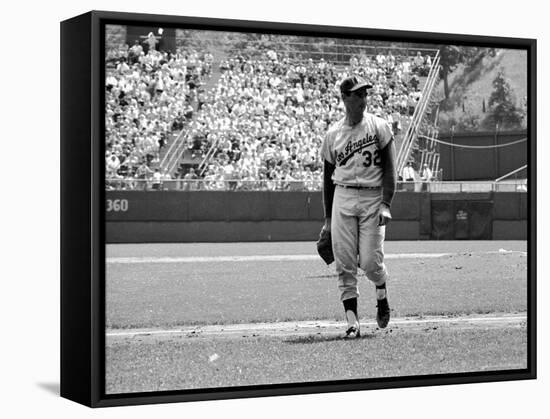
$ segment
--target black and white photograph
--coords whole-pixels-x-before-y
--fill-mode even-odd
[[[104,386],[106,395],[194,390],[227,389],[311,383],[377,382],[414,377],[461,377],[529,371],[530,364],[528,342],[529,266],[530,151],[535,140],[529,130],[529,58],[526,46],[428,40],[421,42],[402,37],[305,34],[298,31],[206,29],[174,24],[107,22],[103,27],[105,241]]]
[[[541,416],[549,389],[548,336],[547,248],[550,173],[545,166],[550,154],[547,131],[550,28],[543,3],[527,0],[520,3],[415,1],[369,2],[213,0],[195,1],[85,0],[78,2],[11,2],[4,7],[2,139],[4,155],[2,309],[2,416],[9,418],[183,418],[266,419],[297,418],[512,419]]]

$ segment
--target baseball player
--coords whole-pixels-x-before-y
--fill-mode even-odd
[[[357,271],[358,265],[376,286],[377,306],[377,323],[380,328],[386,328],[390,318],[390,310],[387,297],[386,286],[388,275],[384,261],[385,226],[391,219],[390,209],[396,186],[395,159],[395,146],[391,128],[385,120],[366,112],[367,100],[367,89],[373,87],[358,75],[344,79],[340,86],[341,98],[345,108],[345,117],[330,127],[321,145],[321,156],[324,161],[324,182],[323,195],[325,222],[323,229],[331,232],[332,246],[338,278],[338,286],[348,325],[344,338],[360,338],[360,328],[357,310],[358,287],[357,282]]]

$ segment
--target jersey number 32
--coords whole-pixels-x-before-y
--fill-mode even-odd
[[[381,155],[379,150],[375,150],[373,154],[369,151],[364,151],[362,154],[363,157],[365,157],[363,164],[364,167],[369,167],[372,165],[377,166],[381,166]]]

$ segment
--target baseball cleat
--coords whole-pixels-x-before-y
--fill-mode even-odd
[[[380,300],[377,300],[377,311],[376,320],[379,328],[384,328],[388,325],[390,318],[390,308],[386,297]]]
[[[360,337],[360,330],[358,326],[359,325],[355,326],[352,326],[347,329],[345,334],[344,339],[355,339]]]

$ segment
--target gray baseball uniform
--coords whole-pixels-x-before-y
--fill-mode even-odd
[[[358,75],[352,75],[340,83],[341,98],[346,112],[345,117],[330,128],[321,147],[321,156],[324,161],[324,185],[323,194],[325,210],[325,222],[321,237],[330,229],[332,237],[332,247],[338,275],[338,283],[348,325],[345,336],[346,340],[360,338],[360,328],[357,306],[358,289],[357,284],[357,266],[361,267],[376,286],[377,308],[376,320],[379,328],[386,328],[390,318],[390,311],[386,291],[387,272],[384,262],[383,244],[385,236],[385,225],[391,218],[390,206],[395,192],[395,151],[391,128],[385,120],[365,112],[367,105],[367,90],[373,86]]]
[[[323,159],[335,166],[331,181],[336,185],[331,216],[331,228],[338,281],[342,301],[360,296],[357,285],[357,266],[364,270],[368,278],[376,285],[382,284],[387,280],[388,275],[384,262],[383,244],[385,236],[385,226],[380,226],[378,217],[382,198],[383,175],[382,160],[382,150],[390,143],[393,137],[389,124],[384,120],[366,112],[361,122],[352,128],[346,124],[345,118],[339,121],[330,128],[321,147],[321,155]]]

